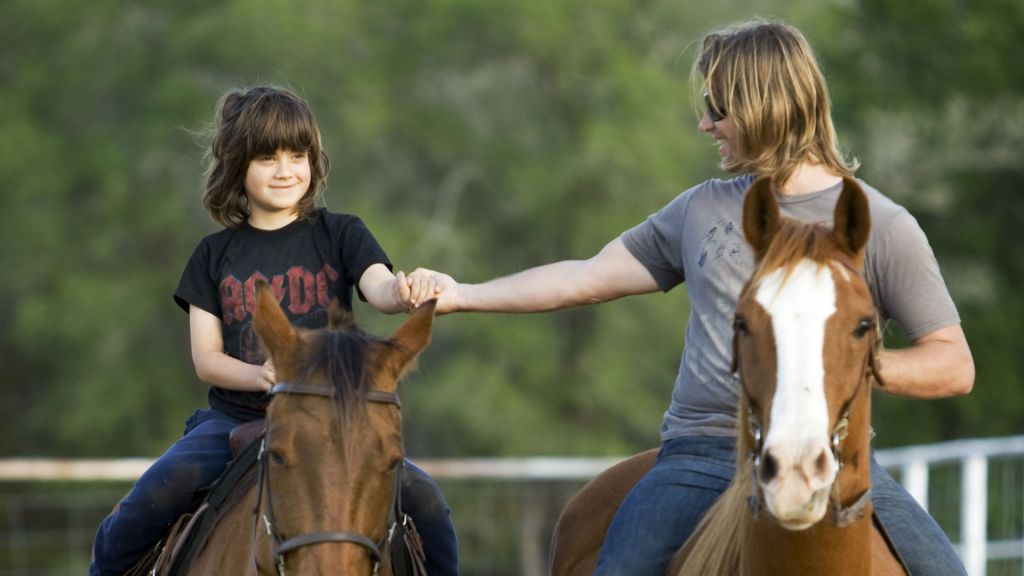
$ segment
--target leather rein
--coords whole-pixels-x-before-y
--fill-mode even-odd
[[[270,496],[270,467],[266,453],[268,429],[262,440],[258,457],[258,496],[256,509],[258,512],[265,491],[267,494],[266,505],[261,517],[265,529],[272,542],[272,552],[277,572],[280,576],[285,576],[284,558],[287,553],[306,546],[323,543],[344,542],[356,544],[367,550],[373,561],[373,575],[377,574],[391,544],[401,513],[400,493],[402,480],[405,472],[404,461],[400,459],[395,465],[395,483],[394,494],[388,516],[388,533],[378,543],[363,534],[346,531],[321,531],[306,533],[284,540],[276,529],[272,503]],[[273,385],[267,393],[271,396],[282,394],[308,395],[329,398],[336,396],[333,389],[315,386],[282,382]],[[365,399],[370,402],[390,404],[400,408],[401,404],[398,393],[370,390],[366,392]]]

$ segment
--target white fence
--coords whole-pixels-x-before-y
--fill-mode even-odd
[[[547,548],[553,524],[563,504],[587,480],[615,462],[616,458],[526,458],[496,459],[424,460],[416,461],[442,484],[456,517],[463,554],[463,574],[535,576],[546,574]],[[972,576],[1024,575],[1024,436],[961,441],[878,451],[878,458],[937,519],[952,539]],[[135,478],[151,463],[148,459],[82,460],[0,459],[0,576],[84,573],[95,525]]]
[[[1024,517],[1024,436],[980,440],[966,440],[880,451],[877,456],[882,465],[899,472],[901,482],[916,500],[940,520],[951,515],[951,509],[937,510],[933,504],[939,500],[934,497],[938,490],[930,491],[932,470],[945,465],[958,473],[959,495],[959,534],[951,533],[949,526],[944,526],[954,543],[970,575],[985,576],[990,563],[1015,563],[1018,567],[1014,574],[1024,573]],[[990,522],[990,512],[999,516],[998,522]],[[989,496],[992,488],[1000,492],[995,499]],[[996,531],[995,538],[989,538],[990,525]],[[996,467],[998,475],[992,474]]]

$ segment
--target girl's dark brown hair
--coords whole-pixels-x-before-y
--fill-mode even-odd
[[[203,204],[214,220],[226,227],[233,227],[245,221],[250,216],[250,206],[244,183],[249,164],[257,156],[274,153],[280,149],[307,153],[310,163],[311,175],[308,191],[298,203],[299,218],[309,217],[323,202],[323,193],[330,166],[329,160],[322,147],[321,136],[315,117],[307,103],[289,91],[271,86],[260,86],[249,89],[228,92],[219,100],[215,122],[211,129],[210,146],[207,155],[207,169]]]

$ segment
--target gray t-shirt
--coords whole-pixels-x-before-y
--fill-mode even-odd
[[[753,182],[753,176],[746,175],[728,180],[711,179],[683,193],[639,225],[621,234],[626,247],[651,273],[664,292],[686,281],[691,304],[684,348],[670,406],[666,412],[661,430],[662,440],[687,435],[734,436],[739,383],[730,370],[732,358],[732,321],[739,292],[754,270],[753,254],[743,238],[742,209],[745,192]],[[881,318],[895,320],[911,340],[960,321],[925,235],[908,211],[861,181],[868,198],[873,225],[865,255],[865,276]],[[841,184],[819,192],[794,196],[776,195],[783,215],[804,221],[831,224]]]

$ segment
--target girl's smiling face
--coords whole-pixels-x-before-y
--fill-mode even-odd
[[[308,153],[284,149],[278,149],[275,153],[258,155],[250,161],[244,181],[245,190],[249,200],[251,213],[249,220],[252,225],[259,228],[265,227],[276,228],[278,224],[290,222],[298,216],[297,209],[298,203],[309,191],[311,171]]]

